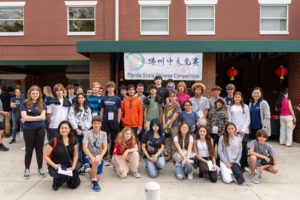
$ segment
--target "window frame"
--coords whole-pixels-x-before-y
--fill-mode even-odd
[[[86,35],[87,36],[91,36],[96,35],[96,9],[97,1],[65,1],[65,5],[67,6],[67,35],[70,36],[82,36]],[[88,31],[74,32],[70,31],[70,19],[71,21],[69,14],[69,8],[86,8],[84,7],[89,7],[93,8],[94,12],[94,19],[77,19],[75,20],[82,21],[89,21],[94,20],[94,31]]]
[[[23,18],[21,19],[3,19],[5,20],[0,19],[0,21],[23,21],[23,31],[21,32],[0,32],[0,36],[24,36],[25,34],[25,20],[24,18],[25,14],[24,9],[26,2],[22,2],[24,1],[20,2],[0,2],[0,8],[18,8],[22,9],[23,13]]]
[[[138,1],[140,8],[140,35],[169,35],[170,27],[170,12],[169,14],[170,9],[169,7],[171,3],[171,0],[150,1],[141,0]],[[153,18],[143,19],[142,16],[142,11],[143,7],[167,7],[167,10],[168,14],[167,19],[165,18]],[[142,28],[142,21],[146,21],[144,20],[167,20],[167,31],[143,31]]]

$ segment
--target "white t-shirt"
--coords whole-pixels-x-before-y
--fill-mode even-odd
[[[206,142],[203,142],[199,140],[197,140],[197,147],[198,151],[202,158],[203,157],[209,157],[208,146]]]
[[[59,99],[60,103],[60,105],[51,104],[47,106],[47,113],[51,113],[51,119],[50,123],[49,128],[56,129],[57,129],[60,122],[64,120],[68,120],[68,116],[69,108],[71,107],[67,107],[63,106],[63,99]]]
[[[182,150],[185,156],[187,153],[187,149],[184,148],[184,141],[181,147]],[[193,143],[193,138],[190,134],[189,139],[189,143]],[[178,142],[178,136],[175,136],[174,138],[174,142]]]
[[[228,111],[229,117],[229,122],[233,122],[235,125],[237,129],[236,133],[237,132],[241,132],[242,131],[248,134],[249,132],[250,118],[250,114],[248,106],[245,103],[244,108],[244,112],[242,106],[234,105],[230,106]]]

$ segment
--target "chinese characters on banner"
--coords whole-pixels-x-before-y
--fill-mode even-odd
[[[124,57],[125,79],[130,80],[153,80],[156,75],[161,75],[165,81],[166,79],[181,80],[202,80],[203,53],[124,53]]]

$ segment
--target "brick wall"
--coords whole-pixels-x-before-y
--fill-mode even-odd
[[[300,77],[299,79],[300,71],[300,53],[290,53],[289,56],[289,72],[288,74],[289,96],[292,102],[292,105],[296,105],[300,103]],[[295,111],[296,115],[297,122],[296,127],[294,131],[294,141],[300,143],[300,112]]]
[[[216,83],[216,53],[204,53],[203,60],[203,70],[202,81],[206,86],[206,90],[204,94],[205,96],[209,97],[211,94],[211,90]]]
[[[106,83],[106,82],[112,80],[111,78],[112,76],[111,74],[110,53],[91,53],[90,56],[89,70],[90,82],[90,86],[92,86],[92,83],[96,81],[100,82],[104,87]]]

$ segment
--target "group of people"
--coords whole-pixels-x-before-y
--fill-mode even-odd
[[[43,88],[44,100],[41,89],[37,86],[33,86],[28,90],[26,99],[21,98],[19,89],[15,93],[15,97],[11,99],[12,117],[14,122],[19,111],[25,145],[25,166],[24,177],[30,178],[30,167],[33,150],[35,150],[38,166],[38,171],[41,176],[46,176],[43,167],[43,157],[48,165],[48,172],[53,178],[52,188],[56,191],[65,182],[71,189],[80,186],[80,173],[89,173],[91,180],[91,186],[94,191],[100,191],[99,179],[105,165],[112,165],[118,177],[126,178],[130,172],[135,179],[142,177],[138,171],[140,156],[145,162],[149,177],[155,178],[165,166],[166,161],[173,161],[175,165],[175,175],[177,179],[193,179],[194,168],[199,168],[199,178],[208,177],[211,182],[216,182],[220,173],[224,183],[236,182],[241,185],[245,184],[243,173],[250,170],[250,181],[257,184],[264,170],[275,174],[279,171],[276,166],[276,155],[274,149],[266,141],[271,134],[271,117],[269,104],[264,100],[261,88],[257,87],[253,89],[249,106],[244,103],[242,93],[235,90],[233,83],[226,86],[227,97],[220,97],[222,88],[218,86],[212,87],[212,98],[203,97],[206,87],[202,82],[197,82],[192,85],[192,97],[188,94],[186,83],[182,81],[178,83],[176,88],[173,80],[167,80],[166,88],[162,86],[163,80],[161,76],[156,76],[153,84],[149,85],[146,97],[143,84],[119,86],[120,97],[116,95],[116,84],[110,81],[106,83],[105,89],[97,82],[93,83],[93,88],[84,93],[82,88],[75,88],[72,84],[65,87],[59,83],[51,87],[47,86]],[[283,93],[276,106],[280,114],[280,144],[292,146],[292,128],[290,123],[294,124],[296,119],[287,93]],[[3,109],[0,100],[0,149],[7,148],[2,144],[3,131],[3,116],[7,114]],[[13,123],[13,137],[10,143],[15,143],[18,122]],[[48,143],[44,151],[44,139],[47,132]],[[252,138],[249,151],[246,143]]]

